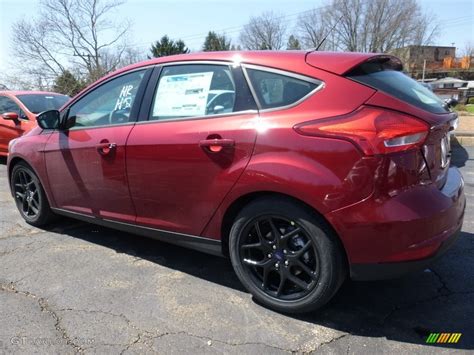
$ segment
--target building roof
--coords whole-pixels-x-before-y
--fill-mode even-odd
[[[437,80],[433,81],[432,80],[431,84],[449,84],[462,83],[466,83],[467,81],[456,78],[448,77]]]

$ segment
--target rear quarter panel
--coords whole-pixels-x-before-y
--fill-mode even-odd
[[[202,233],[203,236],[217,239],[221,238],[222,221],[228,208],[240,197],[257,192],[275,192],[293,197],[309,205],[321,214],[355,203],[370,196],[373,191],[373,173],[377,162],[372,158],[364,157],[360,151],[350,142],[335,139],[301,136],[292,128],[298,123],[345,114],[353,111],[374,94],[374,90],[335,75],[311,67],[306,73],[324,82],[324,88],[296,106],[281,110],[264,111],[260,113],[259,120],[256,124],[257,138],[255,149],[248,166],[231,191],[226,197],[209,223]]]

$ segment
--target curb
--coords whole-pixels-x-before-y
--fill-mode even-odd
[[[464,134],[460,132],[456,132],[454,136],[451,137],[451,142],[453,145],[470,146],[468,147],[474,146],[474,132],[465,132],[469,134]]]

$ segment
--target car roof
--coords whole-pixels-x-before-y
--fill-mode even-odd
[[[225,61],[259,65],[291,70],[298,62],[302,64],[306,61],[309,64],[320,69],[338,74],[342,74],[359,64],[369,59],[381,55],[374,53],[340,52],[309,52],[301,50],[272,51],[264,50],[262,51],[233,51],[211,52],[200,52],[155,58],[127,66],[107,76],[107,77],[115,75],[119,73],[151,65],[162,64],[172,62],[195,61]]]
[[[259,51],[232,51],[198,52],[154,58],[127,66],[110,73],[87,87],[69,101],[73,102],[85,92],[99,85],[104,81],[119,74],[133,70],[155,65],[161,64],[191,61],[219,61],[233,63],[251,64],[264,66],[291,71],[298,72],[298,65],[302,68],[307,68],[307,64],[313,67],[337,74],[342,75],[359,64],[373,58],[381,56],[388,57],[388,55],[383,55],[375,53],[341,52],[332,52],[293,50],[276,51],[264,50]]]

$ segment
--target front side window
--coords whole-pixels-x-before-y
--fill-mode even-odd
[[[155,94],[150,115],[150,120],[181,119],[234,112],[236,92],[235,85],[229,66],[218,65],[190,64],[164,67],[162,70]]]
[[[145,70],[141,70],[120,76],[105,83],[81,98],[71,106],[68,117],[76,117],[76,122],[73,128],[103,126],[128,123],[131,120],[135,120],[130,115],[137,92],[144,76]]]
[[[293,104],[297,102],[318,87],[322,82],[316,83],[302,80],[292,77],[271,72],[253,69],[247,69],[248,75],[262,108],[264,109],[281,107]]]

